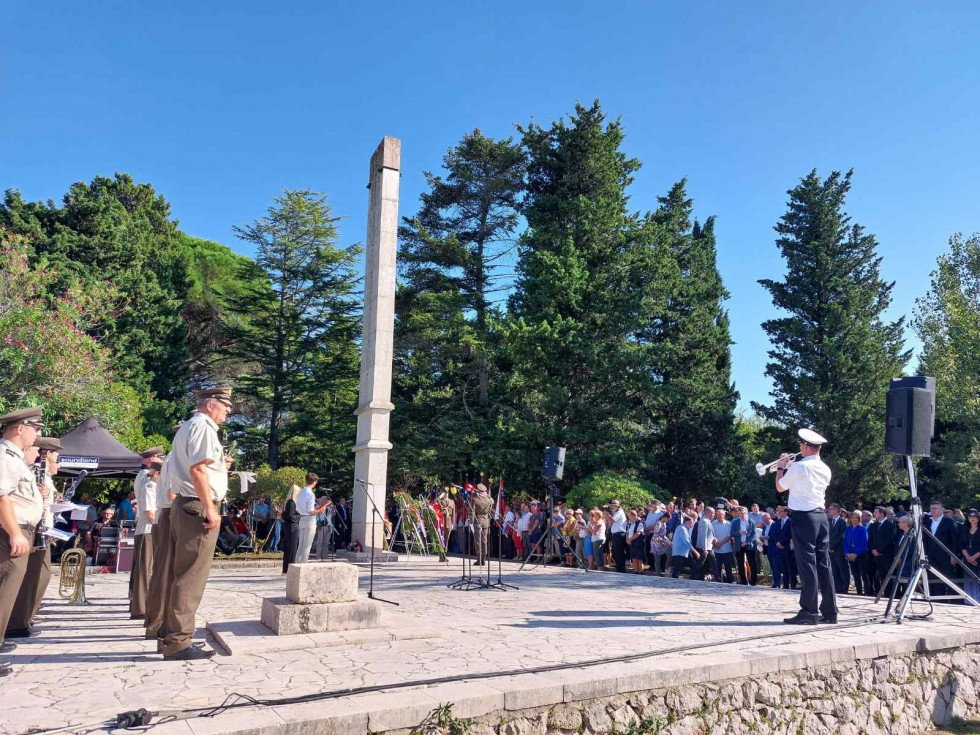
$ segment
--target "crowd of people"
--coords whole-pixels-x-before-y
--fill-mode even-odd
[[[577,509],[558,502],[550,519],[547,503],[533,500],[523,502],[503,517],[501,554],[507,559],[548,558],[554,562],[591,569],[678,577],[755,586],[764,580],[774,588],[797,589],[798,581],[792,538],[792,517],[785,506],[760,508],[758,504],[746,506],[733,499],[718,498],[711,502],[674,499],[667,503],[652,501],[644,506],[624,508],[615,499],[602,508]],[[837,594],[876,595],[911,526],[911,517],[903,505],[847,510],[834,502],[826,507],[830,528],[829,551]],[[980,570],[980,511],[947,509],[937,500],[922,521],[942,544],[961,557],[960,561],[976,573]],[[926,535],[924,545],[932,566],[947,576],[962,580],[967,593],[980,602],[980,588],[969,576],[958,573],[955,563]],[[903,569],[897,569],[899,579],[907,579],[913,560],[909,554]]]

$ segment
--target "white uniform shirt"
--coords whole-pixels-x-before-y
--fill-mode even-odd
[[[48,491],[48,498],[43,501],[45,524],[49,529],[54,527],[54,517],[52,509],[56,493],[56,489],[52,479],[49,475],[45,474],[44,483]]]
[[[316,499],[312,489],[308,487],[304,486],[297,495],[296,502],[297,511],[300,515],[300,525],[315,525],[316,521],[316,517],[311,515],[315,508],[316,503]]]
[[[665,513],[659,510],[649,511],[645,519],[645,528],[648,534],[652,534],[654,528],[659,520]]]
[[[37,487],[34,474],[24,461],[24,453],[8,440],[0,440],[0,496],[9,497],[18,524],[36,526],[43,516],[44,512],[43,499]]]
[[[615,513],[611,514],[612,518],[611,531],[613,534],[622,532],[625,533],[627,529],[627,519],[626,515],[620,507]]]
[[[807,511],[825,507],[825,500],[826,490],[831,479],[831,470],[816,454],[803,458],[793,463],[779,481],[780,486],[789,491],[787,505],[790,510]]]
[[[136,520],[135,535],[142,535],[152,533],[152,523],[147,514],[150,512],[155,512],[157,508],[156,501],[156,487],[157,483],[149,478],[147,472],[147,477],[139,486],[136,498],[137,516]]]
[[[172,506],[172,501],[167,494],[172,491],[171,486],[171,473],[170,471],[172,454],[168,454],[164,459],[156,484],[156,507],[158,511],[168,509]]]
[[[190,498],[197,498],[190,476],[190,467],[209,460],[206,466],[212,501],[219,502],[226,497],[228,485],[228,475],[224,460],[224,452],[217,435],[217,424],[203,412],[195,412],[189,420],[182,424],[174,439],[172,455],[171,480],[173,492],[177,495]]]

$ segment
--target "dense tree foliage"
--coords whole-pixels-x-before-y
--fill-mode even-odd
[[[921,463],[923,495],[934,495],[960,507],[974,505],[980,497],[980,233],[967,238],[957,234],[949,240],[949,251],[939,257],[937,269],[932,273],[931,288],[928,294],[918,301],[914,325],[923,345],[918,373],[935,377],[937,381],[936,432],[932,458]]]
[[[237,376],[237,389],[263,411],[261,419],[254,428],[267,449],[267,463],[274,470],[280,466],[283,452],[309,453],[304,443],[337,434],[332,422],[320,420],[335,415],[338,398],[343,400],[342,408],[352,411],[357,402],[349,403],[358,375],[355,341],[358,322],[353,294],[358,282],[353,267],[361,251],[360,246],[338,247],[337,220],[323,195],[307,190],[285,191],[269,208],[266,215],[246,226],[234,228],[239,237],[257,248],[254,264],[249,262],[241,274],[241,284],[253,284],[228,300],[234,311],[248,318],[224,325],[230,341],[223,353],[231,359],[256,365],[254,371]],[[352,447],[353,433],[343,431]],[[287,446],[296,437],[296,446]]]
[[[824,454],[833,471],[832,497],[849,503],[886,498],[890,496],[890,458],[883,453],[885,395],[891,378],[901,375],[910,354],[903,348],[903,319],[887,323],[882,316],[890,304],[893,285],[882,280],[876,240],[844,212],[845,198],[851,186],[851,173],[834,172],[822,180],[814,170],[789,192],[788,209],[774,229],[779,235],[776,243],[787,264],[784,280],[765,279],[760,282],[786,316],[763,323],[773,345],[765,372],[774,382],[772,405],[753,404],[762,416],[786,427],[785,446],[794,447],[796,428],[812,426],[831,440]]]
[[[187,264],[176,221],[171,220],[170,205],[148,184],[137,184],[127,174],[118,174],[113,178],[98,176],[89,184],[79,182],[72,185],[60,207],[53,202],[25,202],[16,190],[8,190],[0,207],[0,220],[12,233],[23,235],[32,246],[31,265],[37,268],[42,262],[54,275],[51,291],[63,293],[76,286],[87,289],[107,284],[118,294],[112,309],[90,334],[105,344],[113,353],[113,366],[119,377],[156,404],[147,415],[158,419],[153,429],[162,433],[182,409],[180,402],[190,375],[187,351],[186,332],[181,310],[187,295]]]
[[[882,277],[876,241],[844,212],[852,174],[807,175],[789,193],[788,209],[775,228],[787,273],[760,281],[783,314],[762,324],[773,344],[765,371],[775,384],[771,403],[736,417],[725,287],[716,262],[725,241],[712,216],[697,216],[683,178],[653,202],[632,202],[630,185],[641,163],[628,155],[623,127],[595,102],[553,122],[519,127],[516,138],[493,139],[474,129],[448,150],[400,232],[390,469],[391,484],[402,489],[502,476],[511,496],[543,494],[538,471],[544,446],[567,446],[564,487],[589,506],[619,497],[720,496],[769,504],[776,502],[771,476],[759,478],[752,467],[795,445],[795,428],[812,425],[832,439],[826,455],[835,473],[830,495],[849,504],[879,502],[896,491],[882,443],[884,392],[906,363],[902,320],[886,321],[892,288]],[[236,386],[236,414],[226,427],[242,468],[260,467],[260,490],[279,495],[308,468],[339,491],[350,491],[359,355],[358,246],[341,247],[336,217],[321,193],[287,189],[254,223],[232,230],[256,252],[253,259],[181,232],[165,198],[123,173],[74,184],[60,202],[29,202],[11,188],[0,203],[0,410],[41,402],[57,434],[93,414],[132,449],[165,442],[172,424],[190,411],[190,390],[227,381]],[[915,328],[924,346],[918,371],[938,378],[937,434],[932,458],[921,463],[923,492],[958,505],[973,502],[980,482],[980,236],[953,237],[916,312]]]
[[[402,441],[396,445],[394,460],[404,474],[434,480],[440,477],[458,478],[481,465],[481,438],[486,438],[499,405],[498,390],[491,395],[491,374],[499,386],[499,373],[495,370],[496,336],[493,325],[501,315],[494,298],[507,284],[519,199],[523,186],[524,155],[512,139],[494,141],[477,130],[467,136],[444,156],[445,177],[426,173],[428,187],[416,216],[406,219],[400,233],[399,262],[402,276],[397,301],[395,399],[399,407],[393,418],[393,431]]]

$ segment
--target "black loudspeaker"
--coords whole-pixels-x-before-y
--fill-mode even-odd
[[[546,447],[544,454],[542,468],[542,478],[549,481],[554,481],[561,480],[563,476],[563,468],[565,456],[565,447]]]
[[[935,410],[935,379],[931,377],[918,376],[891,380],[886,399],[886,416],[885,445],[886,451],[899,455],[929,457],[934,430]]]

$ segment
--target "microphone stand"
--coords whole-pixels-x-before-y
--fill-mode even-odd
[[[487,584],[488,588],[500,589],[506,591],[506,589],[519,589],[518,586],[507,584],[502,581],[502,541],[503,535],[502,531],[503,523],[503,519],[497,517],[498,556],[497,554],[498,568],[498,573],[496,583],[490,583],[490,571],[488,563],[488,569]]]
[[[374,515],[379,515],[382,525],[384,522],[384,517],[378,509],[368,490],[365,490],[365,495],[369,500],[373,508],[372,516],[371,553],[370,562],[369,585],[368,598],[389,604],[399,606],[399,603],[381,598],[375,597],[373,590],[375,547],[375,534],[376,524],[374,520]],[[366,487],[374,487],[374,484],[355,478],[355,482],[359,482]]]

